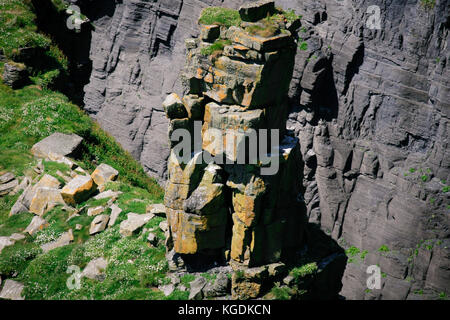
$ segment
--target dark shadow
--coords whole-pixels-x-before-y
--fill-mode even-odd
[[[62,74],[58,80],[55,89],[60,91],[69,97],[76,104],[83,106],[84,94],[84,87],[89,81],[92,69],[92,62],[90,58],[90,51],[92,38],[91,34],[94,28],[92,23],[83,23],[80,31],[70,30],[67,26],[67,20],[69,16],[64,10],[60,11],[54,7],[50,0],[31,0],[37,17],[37,23],[39,30],[49,35],[63,52],[68,59],[68,74]],[[95,2],[87,1],[77,1],[77,6],[79,6],[83,15],[87,16],[90,21],[94,21],[106,15],[111,17],[114,13],[116,4],[114,0],[100,0]],[[39,60],[37,56],[35,60]]]

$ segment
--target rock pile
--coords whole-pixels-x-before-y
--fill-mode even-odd
[[[295,40],[281,15],[275,13],[273,1],[263,1],[241,8],[240,12],[243,22],[238,26],[202,25],[200,38],[186,40],[187,50],[187,64],[181,76],[187,88],[183,99],[173,93],[162,104],[170,121],[169,136],[177,129],[184,129],[195,138],[196,128],[201,127],[201,143],[192,143],[194,151],[189,159],[178,153],[177,144],[170,140],[171,154],[168,161],[169,173],[165,196],[170,237],[169,249],[184,257],[203,256],[219,257],[228,262],[237,270],[257,267],[285,260],[302,244],[304,227],[302,203],[298,199],[302,179],[300,166],[301,162],[298,141],[286,132],[286,98],[293,71],[296,49]],[[257,159],[248,158],[246,163],[239,162],[241,154],[248,155],[255,144],[268,146],[265,153],[260,151]],[[271,165],[275,160],[279,162],[278,170],[272,175],[262,175],[263,157],[270,159],[265,165]],[[282,142],[270,141],[259,129],[278,130]],[[247,133],[256,132],[256,140],[248,139]],[[235,134],[230,142],[228,134],[231,130]],[[214,161],[207,163],[207,156],[213,157]]]

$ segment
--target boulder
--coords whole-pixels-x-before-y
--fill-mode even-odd
[[[151,245],[155,246],[156,248],[157,244],[158,246],[159,240],[155,233],[150,232],[147,238],[147,239]]]
[[[189,300],[202,300],[204,296],[203,292],[203,288],[206,286],[207,282],[206,278],[200,277],[189,283],[190,287]]]
[[[93,207],[88,209],[87,211],[87,215],[90,216],[96,216],[104,212],[105,210],[106,209],[102,206],[96,206],[98,207]]]
[[[166,255],[166,259],[168,263],[168,265],[169,271],[176,272],[176,271],[180,271],[185,269],[185,264],[180,254],[179,254],[172,249],[173,250],[168,251]]]
[[[203,290],[206,298],[224,296],[228,294],[230,285],[230,280],[226,274],[222,272],[218,274],[217,274],[216,278],[213,283],[208,283]]]
[[[169,119],[181,119],[186,118],[188,117],[188,113],[180,98],[176,93],[173,93],[168,96],[167,97],[163,103],[163,107],[166,114]]]
[[[9,172],[5,173],[0,175],[0,184],[4,184],[9,182],[15,179],[15,175],[13,173]]]
[[[239,8],[239,13],[243,21],[252,22],[256,22],[262,19],[267,17],[268,15],[272,15],[275,11],[275,0],[261,0],[259,1],[247,3],[243,5]]]
[[[4,248],[8,246],[10,246],[14,244],[14,240],[10,239],[10,237],[2,236],[0,238],[0,254]]]
[[[189,118],[193,120],[203,120],[204,110],[204,98],[197,95],[190,94],[183,97],[182,101],[188,113]]]
[[[122,211],[122,209],[115,204],[110,205],[111,211],[110,219],[108,223],[108,227],[113,227],[117,219]]]
[[[37,157],[44,158],[50,158],[54,154],[62,156],[69,156],[74,154],[82,143],[83,139],[79,136],[75,134],[65,134],[57,132],[42,140],[34,145],[31,150],[32,154]]]
[[[0,184],[0,196],[2,196],[8,194],[14,190],[19,184],[18,180],[16,179],[15,179],[3,184]]]
[[[24,212],[28,212],[28,208],[21,202],[20,201],[16,201],[16,202],[12,207],[10,211],[10,216],[17,214],[24,213]]]
[[[13,233],[12,235],[11,233],[10,239],[15,242],[15,241],[19,241],[25,239],[25,235],[18,233]]]
[[[84,269],[81,274],[81,278],[84,277],[94,280],[101,281],[103,281],[105,277],[105,273],[104,273],[107,267],[108,263],[106,259],[102,257],[98,258],[90,261]]]
[[[44,187],[39,187],[36,191],[30,205],[29,211],[39,216],[43,215],[54,207],[54,205],[59,204],[66,205],[61,195],[60,190],[52,188]]]
[[[153,214],[144,214],[128,213],[127,220],[122,221],[120,225],[120,229],[119,231],[122,236],[130,236],[134,233],[133,232],[140,228],[150,221],[154,216]]]
[[[266,280],[268,276],[267,266],[248,268],[236,267],[235,268],[236,264],[231,264],[235,271],[232,276],[232,285],[231,290],[233,299],[245,300],[249,299],[253,299],[259,296],[263,290],[263,286],[264,280]]]
[[[97,200],[109,198],[113,199],[114,202],[121,193],[122,195],[122,192],[118,191],[106,190],[108,191],[104,191],[95,196],[94,199]]]
[[[156,216],[162,217],[166,217],[166,207],[163,205],[165,204],[151,204],[147,206],[146,211],[148,213],[154,214]]]
[[[97,186],[93,180],[90,176],[84,176],[78,175],[73,179],[61,190],[61,194],[65,202],[70,205],[75,205],[86,200],[97,190]]]
[[[206,42],[210,42],[211,43],[215,41],[220,35],[220,26],[216,25],[203,25],[201,29],[200,35],[200,39]]]
[[[159,290],[163,292],[166,297],[173,293],[174,289],[175,291],[175,286],[172,284],[167,284],[169,285],[165,285],[158,287]]]
[[[98,186],[102,186],[106,184],[108,182],[113,181],[117,178],[119,173],[117,170],[107,164],[101,163],[95,170],[91,175],[91,176],[94,181]]]
[[[21,283],[13,280],[7,279],[4,284],[3,288],[0,293],[0,299],[15,300],[25,300],[22,296],[23,288],[24,290],[24,285]]]
[[[90,235],[91,235],[104,231],[107,225],[109,220],[109,216],[107,215],[99,215],[95,217],[90,226],[90,230],[89,231]]]
[[[24,85],[28,80],[28,74],[25,64],[12,62],[9,62],[4,64],[3,78],[3,82],[11,88],[16,89]]]
[[[44,253],[57,248],[60,247],[68,245],[74,240],[72,229],[68,230],[70,231],[64,233],[55,241],[41,245],[41,249],[45,252]]]

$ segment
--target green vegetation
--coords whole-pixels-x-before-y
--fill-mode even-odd
[[[308,50],[308,46],[307,42],[304,41],[300,39],[299,41],[298,48],[303,51],[304,51]]]
[[[242,21],[240,17],[239,12],[236,10],[226,8],[218,7],[207,7],[202,11],[199,19],[199,23],[205,25],[219,25],[227,27],[235,26],[239,26]]]
[[[361,253],[360,257],[363,261],[364,260],[366,256],[368,253],[368,252],[369,251],[365,250]]]
[[[4,115],[0,120],[0,134],[3,138],[0,142],[0,169],[11,171],[21,176],[34,162],[29,151],[33,144],[55,132],[74,133],[84,137],[83,148],[83,157],[79,160],[81,167],[92,171],[95,167],[93,160],[110,164],[118,170],[120,180],[145,189],[150,192],[153,199],[162,200],[163,192],[155,180],[147,176],[140,164],[114,140],[111,136],[106,133],[82,111],[75,105],[69,102],[67,98],[62,94],[46,90],[41,90],[33,85],[17,90],[13,90],[0,83],[0,114]]]
[[[201,54],[207,56],[211,55],[217,52],[222,52],[225,46],[230,45],[233,43],[229,40],[217,39],[214,43],[207,47],[201,49]]]
[[[291,23],[298,19],[300,19],[303,17],[301,16],[296,14],[295,10],[294,10],[290,8],[283,12],[283,14],[288,23]]]
[[[52,3],[58,11],[61,11],[67,9],[69,5],[66,1],[62,0],[51,0]]]
[[[293,268],[290,272],[290,274],[297,280],[306,277],[306,276],[315,274],[318,270],[318,267],[316,262],[312,262],[304,265],[300,267]]]
[[[445,293],[447,292],[440,292],[438,298],[441,300],[447,300],[448,298],[447,294]]]
[[[290,300],[291,298],[291,290],[289,287],[285,287],[275,286],[271,289],[270,294],[274,299],[279,300]]]
[[[421,0],[421,4],[424,8],[429,9],[434,9],[434,8],[436,4],[436,0]]]
[[[47,37],[37,32],[37,28],[35,22],[35,14],[30,9],[31,0],[2,0],[0,3],[0,46],[3,50],[5,55],[10,58],[19,53],[19,49],[28,47],[45,48],[50,47],[51,40]]]
[[[190,288],[190,283],[195,280],[195,276],[192,274],[184,274],[180,279],[181,283],[187,288]]]
[[[382,245],[378,250],[379,252],[386,253],[390,251],[390,250],[386,245]]]
[[[359,254],[360,253],[360,249],[354,246],[352,246],[346,250],[346,252],[347,256],[351,257],[355,257],[354,256]]]

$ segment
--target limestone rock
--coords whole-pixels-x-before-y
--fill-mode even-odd
[[[120,229],[119,231],[122,236],[130,236],[134,233],[133,232],[140,228],[150,221],[154,216],[153,214],[144,214],[128,213],[127,218],[128,216],[127,220],[122,221],[120,225]]]
[[[28,73],[24,64],[12,62],[9,62],[4,64],[3,78],[3,82],[7,85],[14,89],[16,89],[22,86],[27,82],[28,78]]]
[[[255,298],[259,296],[263,287],[264,280],[268,277],[267,267],[258,267],[256,268],[251,268],[247,269],[243,268],[235,271],[232,276],[232,296],[234,299],[245,300]]]
[[[83,138],[75,134],[70,134],[70,135],[57,132],[42,140],[34,145],[31,150],[32,154],[38,157],[45,158],[49,158],[51,154],[56,154],[62,156],[67,156],[72,155],[76,152],[78,147],[82,144]]]
[[[5,184],[15,179],[15,175],[14,174],[10,172],[7,172],[0,175],[0,185],[3,184]]]
[[[97,215],[92,222],[90,226],[89,233],[91,235],[101,232],[105,230],[109,220],[109,216],[107,215]]]
[[[172,284],[167,284],[169,285],[164,285],[159,287],[159,291],[160,289],[164,294],[166,297],[173,293],[174,289],[175,291],[175,286]]]
[[[4,284],[2,289],[0,293],[0,297],[1,299],[14,300],[25,300],[22,296],[23,288],[24,290],[24,285],[21,283],[13,280],[7,279]]]
[[[81,277],[85,277],[90,279],[99,281],[103,281],[105,277],[105,271],[107,267],[108,263],[106,259],[102,257],[98,258],[90,261],[84,269],[81,274]]]
[[[188,115],[187,111],[180,98],[177,94],[173,93],[174,94],[169,95],[163,103],[163,107],[166,114],[169,119],[182,119],[187,117]]]
[[[0,196],[6,195],[7,194],[13,191],[19,184],[19,183],[17,179],[15,179],[3,184],[0,184]]]
[[[118,191],[107,190],[107,191],[102,192],[95,196],[94,197],[95,200],[97,200],[109,198],[113,199],[114,202],[121,193],[122,195],[122,192]]]
[[[174,272],[184,270],[185,266],[185,264],[183,260],[180,255],[181,254],[176,253],[175,250],[171,249],[173,250],[168,251],[166,255],[166,259],[168,262],[168,266],[170,271]]]
[[[17,214],[23,213],[24,212],[28,212],[28,208],[21,202],[20,201],[16,201],[16,202],[12,207],[10,211],[10,216]]]
[[[97,189],[97,186],[93,180],[90,176],[84,176],[78,175],[73,179],[61,190],[61,194],[65,202],[71,205],[76,205],[76,204],[88,199]]]
[[[165,204],[152,204],[147,206],[146,211],[148,213],[154,214],[156,216],[162,217],[166,217],[166,207],[163,205]]]
[[[5,247],[10,246],[14,244],[14,241],[8,237],[4,236],[1,236],[0,239],[0,254]]]
[[[44,253],[57,248],[60,247],[65,246],[69,244],[73,241],[73,233],[71,228],[69,231],[64,233],[55,241],[45,244],[41,245],[41,249],[45,252]]]
[[[90,216],[96,216],[104,212],[105,210],[106,209],[102,206],[96,206],[98,207],[93,207],[88,209],[87,211],[87,215]]]
[[[18,241],[25,239],[25,235],[17,233],[13,233],[12,235],[11,233],[10,239],[15,242]]]
[[[200,39],[206,42],[214,42],[220,35],[220,27],[217,25],[203,25],[200,32]]]
[[[158,245],[159,241],[158,237],[154,233],[150,232],[147,238],[147,239],[149,242],[151,244],[156,247]]]
[[[113,227],[117,219],[122,211],[122,209],[115,204],[114,204],[110,206],[111,210],[111,213],[110,218],[108,223],[108,227]]]
[[[239,8],[239,13],[243,21],[255,22],[267,17],[275,12],[275,1],[271,0],[258,0],[260,1],[253,2],[243,5]]]
[[[118,174],[118,171],[112,167],[106,164],[102,163],[95,170],[91,175],[91,176],[95,183],[99,186],[101,186],[108,182],[113,181],[117,178]]]
[[[39,187],[36,191],[30,205],[29,211],[39,216],[41,216],[47,212],[57,204],[66,205],[61,195],[61,191],[57,189],[44,187]]]
[[[204,296],[207,298],[224,296],[228,294],[230,285],[230,280],[227,275],[227,274],[221,272],[221,273],[217,274],[216,278],[213,283],[209,283],[205,286],[203,290],[204,292]]]
[[[205,287],[207,283],[206,279],[202,277],[198,277],[198,278],[191,282],[190,283],[190,287],[189,300],[202,300],[204,296],[203,292],[203,288]]]

